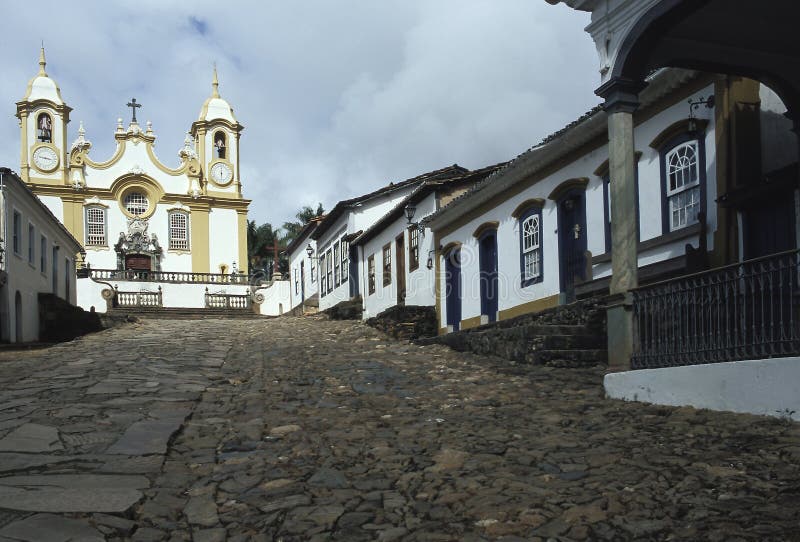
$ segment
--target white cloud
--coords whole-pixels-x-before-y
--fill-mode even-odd
[[[588,15],[538,0],[471,1],[367,0],[218,3],[204,0],[190,4],[149,0],[128,5],[96,1],[84,9],[54,1],[40,1],[34,11],[24,2],[6,6],[0,46],[4,53],[4,76],[0,82],[0,136],[7,143],[0,147],[0,165],[19,168],[19,136],[14,103],[23,96],[27,82],[36,72],[40,38],[45,37],[49,71],[73,110],[69,141],[75,137],[79,119],[85,123],[95,159],[106,159],[114,150],[113,132],[117,117],[130,117],[125,105],[133,95],[144,105],[138,114],[141,120],[153,120],[158,155],[168,164],[177,165],[176,153],[209,92],[212,62],[218,63],[221,92],[246,128],[242,136],[242,167],[244,196],[253,199],[249,218],[279,225],[303,205],[322,201],[328,210],[337,200],[373,190],[385,182],[400,180],[456,162],[470,169],[509,159],[583,113],[598,101],[592,91],[597,85],[596,58],[591,39],[583,31]]]

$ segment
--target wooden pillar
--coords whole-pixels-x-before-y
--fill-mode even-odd
[[[633,113],[639,105],[638,94],[645,83],[624,79],[613,79],[598,89],[597,93],[605,99],[604,108],[608,116],[608,145],[611,198],[612,240],[612,274],[607,315],[608,353],[609,367],[613,370],[629,370],[634,342],[634,325],[630,290],[638,286],[637,228],[636,201],[636,168]]]

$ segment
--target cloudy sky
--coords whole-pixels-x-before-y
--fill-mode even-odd
[[[593,43],[583,29],[589,23],[588,14],[536,0],[312,0],[232,2],[144,0],[125,2],[96,1],[82,3],[42,2],[5,5],[0,43],[4,69],[0,84],[0,164],[19,170],[19,134],[14,105],[24,94],[27,81],[36,74],[40,40],[45,40],[48,74],[58,82],[65,100],[73,109],[68,138],[72,142],[82,119],[93,146],[91,154],[97,161],[109,159],[114,150],[113,133],[117,117],[130,118],[126,104],[134,95],[143,106],[138,113],[140,121],[152,120],[156,136],[156,152],[167,165],[178,166],[177,151],[209,92],[213,62],[217,62],[221,95],[230,102],[243,126],[241,163],[244,196],[253,200],[249,218],[278,225],[291,217],[302,205],[320,202],[329,210],[336,202],[455,162],[471,169],[512,158],[598,103],[592,91],[599,84]]]

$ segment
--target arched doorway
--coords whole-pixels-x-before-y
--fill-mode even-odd
[[[16,290],[15,296],[15,300],[14,304],[15,308],[15,330],[14,332],[15,342],[19,343],[23,342],[23,322],[22,301],[20,292]]]

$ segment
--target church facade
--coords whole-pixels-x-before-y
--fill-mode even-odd
[[[239,164],[239,141],[243,126],[237,121],[229,104],[220,97],[215,69],[211,95],[202,106],[199,117],[192,125],[178,154],[179,164],[174,168],[157,158],[154,147],[156,137],[149,122],[142,128],[135,116],[139,105],[134,98],[128,105],[134,112],[127,126],[119,118],[113,136],[116,142],[116,153],[103,161],[90,156],[91,145],[81,124],[76,140],[69,144],[67,134],[71,109],[62,98],[59,87],[47,74],[44,53],[42,49],[39,73],[29,82],[24,98],[16,104],[21,131],[21,177],[85,248],[85,263],[90,269],[224,274],[247,273],[246,220],[249,201],[243,198]]]

